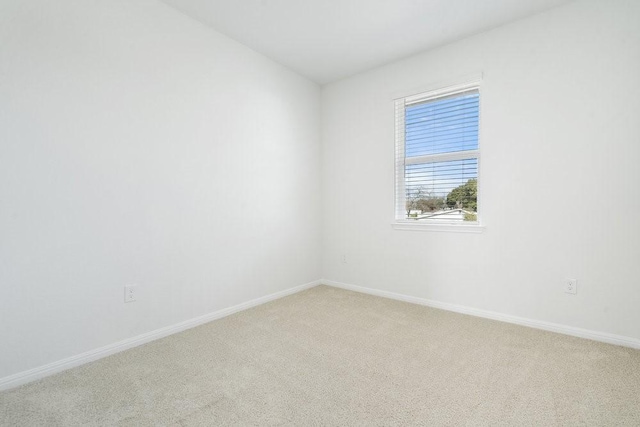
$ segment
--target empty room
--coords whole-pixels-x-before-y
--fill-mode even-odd
[[[640,207],[640,0],[0,0],[0,426],[579,426],[640,426],[640,224],[634,224]]]

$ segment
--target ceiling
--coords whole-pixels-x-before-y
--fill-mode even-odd
[[[331,82],[422,51],[428,50],[497,26],[568,3],[573,0],[161,0],[175,8],[320,84]]]

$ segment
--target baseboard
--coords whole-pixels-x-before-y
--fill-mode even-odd
[[[531,319],[490,311],[416,297],[344,283],[328,280],[322,280],[321,283],[329,286],[387,298],[431,307],[464,314],[495,320],[563,334],[636,349],[640,349],[640,339],[578,328],[554,323]]]
[[[12,388],[58,373],[62,371],[88,363],[125,350],[165,337],[230,315],[319,285],[323,282],[318,280],[258,298],[169,326],[162,328],[118,342],[32,369],[8,376],[0,379],[0,391]]]

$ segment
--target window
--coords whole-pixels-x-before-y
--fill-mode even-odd
[[[396,100],[396,223],[419,224],[478,225],[478,169],[480,153],[479,148],[479,83],[475,82],[408,97]]]

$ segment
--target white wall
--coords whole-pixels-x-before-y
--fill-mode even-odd
[[[580,1],[324,87],[323,96],[324,277],[329,280],[613,334],[640,339],[640,185],[640,82],[640,1]],[[483,234],[401,231],[392,229],[394,182],[393,98],[423,91],[440,82],[484,72],[481,106],[481,209],[486,230]],[[569,277],[578,278],[578,295],[564,294],[562,281]],[[347,254],[347,264],[341,262],[341,254]]]
[[[37,1],[5,0],[0,3],[0,378],[130,337],[320,278],[320,203],[319,87],[256,53],[153,0],[81,0]],[[139,284],[138,302],[123,304],[123,285]]]

